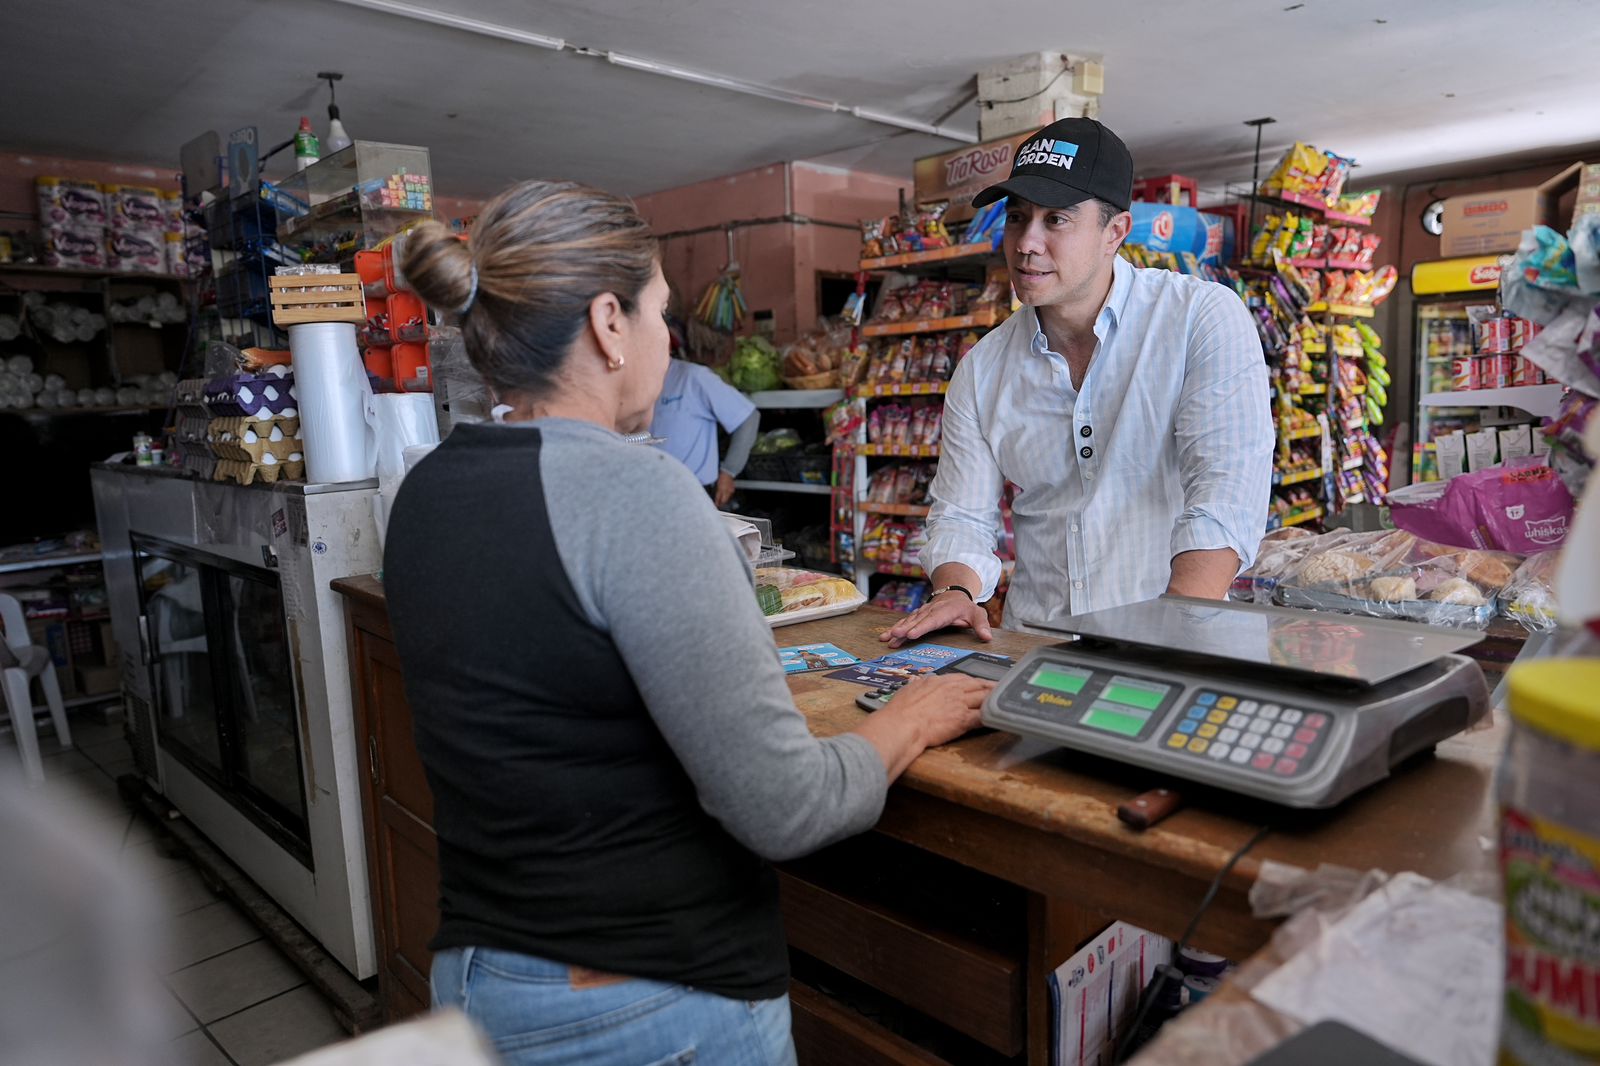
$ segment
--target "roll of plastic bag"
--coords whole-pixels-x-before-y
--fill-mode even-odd
[[[288,327],[309,483],[323,483],[362,480],[374,477],[377,451],[376,416],[371,389],[357,348],[355,326],[350,323],[306,323]]]
[[[406,471],[405,452],[410,446],[436,444],[440,441],[432,394],[383,394],[373,396],[377,420],[377,451],[376,473],[379,478],[402,477]]]

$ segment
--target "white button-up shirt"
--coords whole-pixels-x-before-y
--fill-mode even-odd
[[[1097,344],[1080,389],[1074,389],[1065,357],[1050,350],[1033,309],[1025,307],[981,340],[956,368],[947,394],[927,544],[919,559],[928,574],[948,561],[966,564],[981,576],[980,601],[992,595],[1003,568],[995,553],[1004,481],[1017,485],[1013,513],[1017,564],[1006,603],[1006,626],[1051,625],[1068,616],[1159,596],[1168,584],[1173,556],[1190,550],[1232,548],[1244,567],[1252,561],[1267,520],[1274,443],[1267,369],[1255,324],[1240,297],[1217,283],[1165,270],[1136,268],[1118,256],[1111,290],[1094,326]]]

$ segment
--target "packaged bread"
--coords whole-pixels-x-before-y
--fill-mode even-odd
[[[763,567],[754,571],[758,600],[764,614],[770,618],[818,608],[855,607],[866,600],[855,584],[836,575],[788,567]]]
[[[1322,544],[1311,542],[1297,564],[1280,580],[1275,599],[1284,605],[1413,620],[1433,624],[1482,628],[1494,615],[1498,598],[1511,582],[1520,558],[1507,553],[1455,548],[1422,540],[1403,530],[1354,534]]]

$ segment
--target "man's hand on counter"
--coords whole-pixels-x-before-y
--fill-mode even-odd
[[[880,639],[895,648],[931,632],[950,627],[970,628],[983,641],[992,641],[992,631],[984,608],[959,591],[945,592],[912,613],[908,617],[880,635]],[[903,692],[895,698],[902,698]]]

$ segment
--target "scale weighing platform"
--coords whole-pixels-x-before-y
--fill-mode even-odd
[[[982,712],[985,725],[1293,807],[1330,807],[1389,774],[1392,767],[1477,722],[1490,709],[1487,686],[1477,662],[1455,653],[1482,640],[1481,634],[1401,622],[1170,596],[1074,617],[1060,630],[1077,636],[1075,642],[1035,649],[1022,658],[990,695]]]

